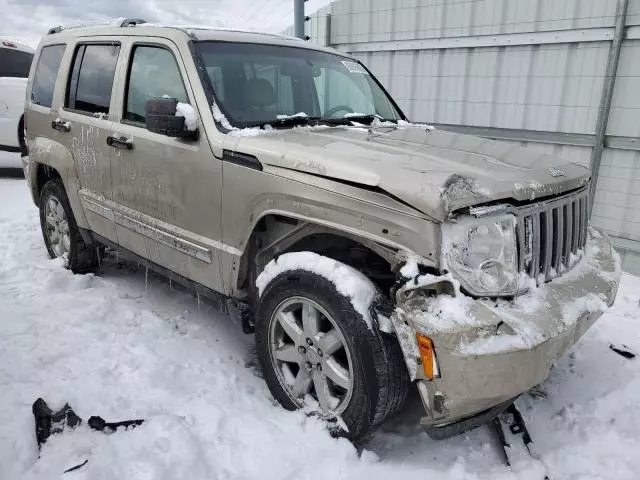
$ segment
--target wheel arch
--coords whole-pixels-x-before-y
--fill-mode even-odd
[[[244,252],[239,261],[235,287],[246,290],[255,299],[255,279],[269,261],[281,254],[297,251],[308,251],[332,258],[359,270],[374,282],[383,292],[388,293],[390,285],[395,281],[395,269],[398,264],[397,247],[384,244],[369,238],[328,225],[324,225],[310,220],[279,213],[266,213],[255,222]]]
[[[77,224],[81,228],[88,229],[89,225],[84,214],[78,193],[80,185],[72,155],[62,144],[43,137],[37,137],[30,146],[29,157],[26,170],[26,176],[34,203],[39,206],[41,189],[47,181],[56,178],[60,179],[64,187]]]

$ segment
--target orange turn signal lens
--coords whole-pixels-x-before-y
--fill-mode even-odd
[[[439,375],[439,371],[433,343],[430,338],[420,334],[417,334],[416,336],[422,362],[424,374],[428,380],[432,380]]]

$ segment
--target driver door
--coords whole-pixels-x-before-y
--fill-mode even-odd
[[[221,237],[221,196],[222,190],[221,161],[215,158],[205,135],[201,134],[197,140],[175,138],[151,132],[145,126],[145,101],[151,98],[167,96],[197,108],[180,53],[172,42],[156,38],[137,37],[127,44],[124,53],[128,59],[128,69],[121,94],[122,104],[112,130],[112,159],[113,197],[116,204],[115,221],[119,245],[159,265],[217,291],[223,291],[219,249]]]

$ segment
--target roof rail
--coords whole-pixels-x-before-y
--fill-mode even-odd
[[[76,28],[88,27],[97,26],[109,26],[130,27],[146,23],[146,20],[138,18],[120,18],[120,19],[104,22],[103,23],[99,22],[66,26],[58,26],[50,28],[47,33],[50,35],[59,33],[64,30]]]

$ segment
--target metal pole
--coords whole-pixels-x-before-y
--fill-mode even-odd
[[[304,4],[306,0],[294,0],[294,30],[296,38],[305,39],[305,33],[304,29],[305,21]]]
[[[325,41],[324,46],[329,47],[331,44],[331,14],[327,14],[326,16],[325,25]]]
[[[591,213],[596,190],[598,177],[606,135],[607,126],[614,89],[617,69],[625,28],[628,3],[628,0],[619,0],[617,7],[615,28],[613,41],[610,47],[604,82],[597,119],[595,144],[591,154],[590,164],[592,174],[590,190],[589,207],[589,212]]]

